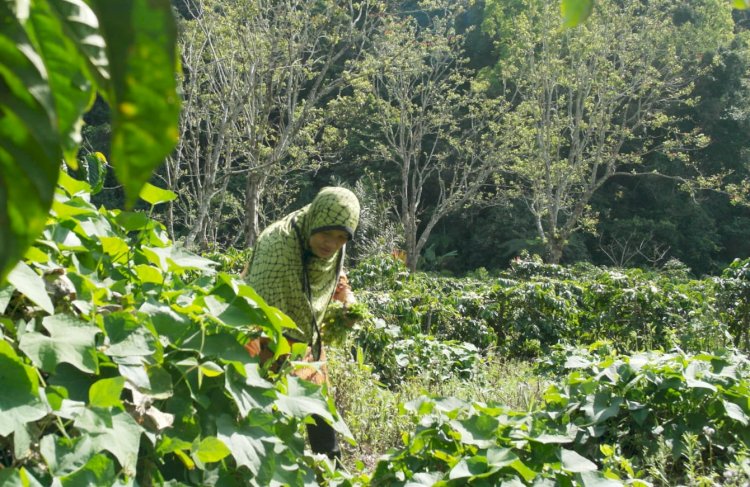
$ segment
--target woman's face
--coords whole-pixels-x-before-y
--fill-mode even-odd
[[[342,230],[327,230],[325,231],[317,232],[312,235],[309,240],[309,246],[314,255],[320,258],[326,259],[331,257],[337,253],[344,245],[348,240],[348,234]]]

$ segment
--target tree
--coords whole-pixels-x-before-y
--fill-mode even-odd
[[[179,100],[175,93],[175,27],[169,0],[132,0],[114,3],[104,0],[28,0],[0,2],[0,161],[0,282],[23,255],[26,249],[41,232],[47,219],[62,163],[75,167],[83,115],[99,91],[113,109],[112,162],[120,182],[124,185],[129,205],[137,199],[140,189],[176,142]]]
[[[492,1],[487,4],[489,15],[485,28],[498,36],[504,55],[492,74],[504,82],[516,104],[513,115],[519,128],[516,137],[524,142],[521,154],[510,168],[513,182],[534,218],[538,236],[544,243],[549,261],[557,264],[570,237],[576,232],[593,228],[597,217],[589,206],[592,196],[612,177],[642,175],[650,172],[643,169],[644,156],[657,151],[666,154],[676,161],[689,162],[686,150],[706,145],[706,139],[698,133],[682,130],[680,117],[673,115],[676,105],[691,105],[692,80],[706,69],[703,54],[729,42],[732,36],[731,5],[718,0],[707,0],[689,3],[661,0],[646,3],[601,1],[587,22],[574,29],[561,29],[561,22],[547,2],[532,2],[522,6]],[[515,27],[511,38],[506,29],[511,19]]]
[[[471,87],[471,73],[463,56],[463,37],[455,31],[455,21],[460,12],[460,4],[432,2],[428,11],[426,7],[413,15],[393,13],[373,38],[373,50],[363,60],[363,77],[351,79],[355,92],[354,103],[365,107],[371,117],[366,128],[371,138],[371,154],[397,168],[399,217],[403,226],[407,266],[415,271],[422,252],[435,225],[448,214],[481,197],[483,190],[497,170],[500,160],[489,149],[506,138],[496,136],[501,130],[499,122],[505,106],[500,100],[490,101]]]
[[[167,167],[165,175],[171,187],[182,196],[178,213],[186,217],[182,224],[188,231],[185,243],[215,243],[218,228],[222,223],[221,210],[231,198],[239,202],[242,231],[233,232],[233,239],[243,237],[245,245],[252,246],[259,230],[264,193],[268,184],[284,183],[290,171],[311,169],[320,163],[315,140],[323,129],[325,119],[324,100],[342,86],[341,66],[345,60],[355,61],[378,18],[379,3],[375,1],[347,2],[308,0],[236,0],[230,1],[197,0],[187,3],[192,17],[185,21],[180,39],[186,75],[183,81],[185,105],[181,120],[181,140]]]

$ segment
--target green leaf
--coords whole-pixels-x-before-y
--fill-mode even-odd
[[[0,487],[42,487],[42,484],[33,477],[25,468],[21,467],[22,468],[8,468],[0,469]]]
[[[732,2],[733,8],[743,10],[750,8],[750,0],[732,0]]]
[[[51,206],[62,157],[61,143],[57,129],[57,120],[52,95],[42,60],[32,47],[30,39],[15,14],[10,9],[11,2],[1,2],[0,7],[0,80],[0,178],[0,265],[0,284],[4,281],[7,274],[15,265],[44,227]]]
[[[89,391],[89,406],[105,408],[122,406],[122,402],[120,398],[125,382],[125,377],[113,377],[99,380],[92,385]]]
[[[564,26],[568,28],[574,27],[585,21],[591,14],[593,7],[593,0],[561,0],[561,14],[563,18]]]
[[[234,400],[242,417],[247,417],[250,412],[254,409],[267,409],[273,404],[275,397],[275,393],[267,387],[259,387],[247,384],[247,379],[235,372],[233,368],[227,368],[225,376],[225,388]]]
[[[599,471],[590,471],[588,472],[584,472],[578,475],[580,482],[581,487],[621,487],[626,484],[619,481],[607,478]],[[640,485],[637,483],[633,484],[627,484],[630,485]]]
[[[143,283],[163,284],[164,280],[164,276],[162,272],[157,268],[151,265],[141,264],[134,267],[139,280]]]
[[[730,401],[722,400],[722,403],[725,409],[728,416],[738,422],[744,426],[747,426],[750,421],[748,417],[740,406]]]
[[[282,412],[296,418],[304,418],[311,415],[317,415],[333,423],[334,419],[328,408],[328,404],[322,394],[320,386],[311,383],[300,379],[294,376],[288,376],[287,394],[280,394],[276,402],[277,409]]]
[[[128,258],[130,251],[130,246],[123,238],[111,236],[113,237],[100,237],[100,244],[101,242],[103,252],[111,257],[112,261],[117,263],[124,264],[128,263]]]
[[[147,226],[150,221],[146,214],[138,212],[129,212],[123,211],[118,214],[115,219],[118,224],[123,227],[124,230],[131,231],[139,230]]]
[[[526,482],[531,482],[536,476],[538,473],[528,467],[519,459],[517,459],[509,464],[509,466],[522,476]]]
[[[95,345],[95,336],[100,332],[99,328],[90,325],[71,315],[60,314],[45,317],[42,322],[44,328],[49,332],[49,336],[36,332],[30,332],[23,335],[19,344],[19,348],[24,351],[36,366],[48,372],[53,372],[59,363],[68,363],[85,372],[94,373],[98,372],[98,364]]]
[[[96,35],[96,19],[88,6],[80,0],[50,0],[33,2],[27,29],[31,30],[36,49],[43,59],[46,69],[55,107],[65,162],[72,167],[78,167],[76,158],[81,137],[82,116],[94,100],[95,91],[87,73],[87,61],[80,54],[76,44],[78,40],[67,34],[76,32],[75,27],[88,23],[88,37],[94,39]],[[103,55],[103,40],[99,37],[100,48]]]
[[[47,409],[38,396],[38,377],[35,369],[24,364],[8,343],[0,338],[0,384],[2,384],[2,394],[0,394],[0,436],[6,437],[29,422],[35,421],[47,415]]]
[[[61,483],[63,487],[87,487],[97,485],[103,486],[106,485],[115,485],[116,479],[116,472],[113,460],[104,454],[99,454],[94,456],[81,468],[73,473],[60,478]]]
[[[281,445],[280,438],[258,426],[238,425],[227,415],[222,415],[217,420],[217,437],[230,447],[232,455],[237,465],[247,467],[253,474],[257,475],[263,463],[263,459],[274,452],[274,445]]]
[[[160,188],[146,182],[143,186],[139,194],[139,197],[151,205],[154,206],[161,203],[172,201],[177,197],[176,193],[170,190]]]
[[[496,445],[497,441],[497,431],[499,424],[499,420],[487,415],[475,415],[466,420],[450,422],[451,426],[461,435],[461,442],[467,444],[476,446],[480,448],[488,448]]]
[[[484,458],[481,459],[474,457],[466,459],[466,458],[461,459],[450,471],[448,477],[451,480],[463,478],[472,477],[486,473],[488,465]]]
[[[202,463],[209,463],[219,461],[231,454],[231,451],[223,441],[215,437],[206,437],[198,443],[193,445],[191,452],[194,458],[195,458]]]
[[[561,451],[561,456],[562,466],[565,470],[576,473],[595,471],[599,468],[594,463],[574,451],[563,448]]]
[[[136,465],[142,429],[128,413],[117,409],[107,410],[98,409],[96,410],[86,409],[74,420],[74,426],[80,429],[83,434],[91,435],[93,448],[97,451],[106,450],[113,454],[117,459],[126,475],[134,475],[136,471]]]
[[[0,289],[0,314],[4,314],[7,307],[9,303],[13,293],[13,289],[11,286],[7,286]]]
[[[61,477],[71,474],[83,466],[96,452],[93,448],[91,436],[81,436],[70,438],[63,437],[52,434],[48,434],[42,438],[39,444],[40,452],[51,474],[57,477]]]
[[[502,468],[509,465],[518,459],[517,455],[509,448],[488,448],[486,455],[487,462],[490,467],[498,468]]]
[[[41,307],[45,311],[50,314],[54,314],[54,306],[47,293],[44,280],[33,269],[23,262],[19,262],[8,276],[8,282],[16,288],[21,293],[34,303]]]
[[[67,194],[67,195],[71,197],[81,193],[86,193],[90,191],[90,186],[87,182],[80,181],[74,178],[69,175],[64,171],[60,171],[58,182],[58,186],[62,188]]]
[[[131,314],[126,312],[116,312],[105,316],[103,320],[105,329],[110,342],[109,346],[104,353],[111,357],[141,357],[154,355],[159,349],[158,341],[149,328],[145,326],[140,322]]]
[[[176,89],[177,58],[176,53],[176,28],[170,0],[124,0],[116,2],[109,0],[89,0],[100,22],[100,30],[105,40],[112,82],[105,95],[113,111],[111,161],[118,179],[124,185],[127,206],[132,206],[136,201],[143,185],[149,180],[152,171],[161,164],[177,142],[178,134],[177,128],[180,104]]]

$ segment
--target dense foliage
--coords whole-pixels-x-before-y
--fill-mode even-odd
[[[321,388],[287,375],[292,366],[288,360],[280,371],[265,370],[242,346],[252,337],[263,334],[271,338],[278,356],[291,350],[281,334],[285,327],[294,326],[288,318],[264,304],[251,288],[228,274],[214,271],[215,264],[171,244],[162,225],[142,214],[94,208],[89,202],[88,185],[63,176],[48,225],[18,271],[22,275],[0,290],[0,382],[4,388],[0,400],[0,483],[4,485],[311,485],[316,479],[316,460],[305,454],[302,427],[306,417],[314,413],[328,419],[343,436],[351,436]],[[172,195],[151,187],[141,195],[153,206]]]

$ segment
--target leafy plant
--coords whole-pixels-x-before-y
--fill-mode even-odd
[[[24,0],[15,2],[0,2],[0,17],[3,27],[0,31],[0,138],[0,249],[0,283],[44,228],[63,160],[70,167],[76,167],[83,113],[92,105],[97,92],[105,98],[113,111],[111,156],[115,172],[124,187],[129,204],[135,203],[141,188],[176,143],[179,99],[176,93],[176,73],[175,27],[170,2],[166,0],[133,0],[115,3],[104,0]]]
[[[5,389],[0,399],[0,458],[4,463],[0,479],[44,485],[230,485],[313,484],[317,476],[343,479],[341,474],[304,451],[303,424],[312,413],[323,417],[348,439],[351,435],[322,388],[288,375],[294,364],[288,360],[277,373],[250,357],[243,346],[252,336],[267,335],[277,356],[291,352],[297,357],[303,350],[291,349],[281,333],[295,324],[279,311],[266,305],[252,289],[228,274],[214,271],[215,264],[171,244],[162,225],[139,213],[97,209],[88,202],[88,185],[63,175],[47,227],[9,284],[0,290],[0,381]],[[174,196],[149,185],[141,196],[153,205]]]

